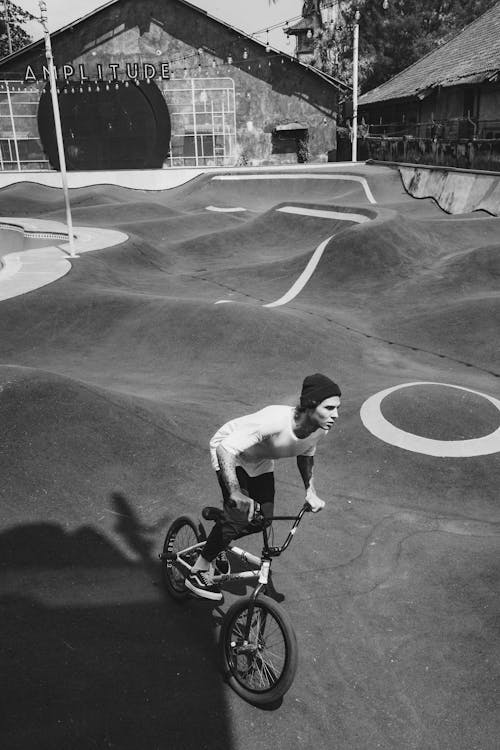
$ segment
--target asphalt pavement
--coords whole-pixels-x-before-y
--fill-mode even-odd
[[[108,185],[70,190],[78,258],[70,259],[64,241],[39,247],[3,244],[0,255],[13,255],[0,271],[0,533],[3,712],[0,747],[10,750],[80,750],[114,748],[121,750],[267,750],[271,747],[333,750],[497,750],[500,731],[498,704],[500,655],[499,614],[500,357],[499,348],[500,219],[482,211],[449,216],[432,200],[409,197],[395,169],[364,165],[319,170],[203,174],[177,188],[151,191]],[[341,418],[319,448],[315,468],[317,493],[328,503],[324,512],[305,518],[288,552],[274,564],[274,583],[295,626],[301,656],[295,681],[282,702],[266,711],[241,701],[222,680],[216,647],[221,617],[242,588],[228,589],[221,608],[193,599],[180,606],[164,593],[158,554],[171,519],[221,501],[209,460],[208,439],[224,421],[274,403],[295,404],[305,375],[322,371],[342,386]],[[64,229],[62,191],[28,182],[0,189],[0,216],[32,230]],[[294,511],[304,500],[300,477],[292,459],[276,465],[278,509]],[[251,539],[248,548],[259,552],[259,539]]]

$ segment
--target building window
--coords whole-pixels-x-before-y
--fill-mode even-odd
[[[230,78],[200,78],[162,81],[158,86],[169,110],[171,122],[170,150],[163,167],[201,166],[233,166],[237,159],[235,95],[234,81]],[[40,98],[46,82],[26,83],[19,81],[0,81],[0,170],[53,169],[42,146],[38,125],[38,114]],[[81,87],[75,82],[75,94]],[[88,82],[94,89],[98,82]],[[72,144],[65,144],[67,150]]]
[[[41,93],[44,87],[44,83],[25,83],[21,81],[0,81],[0,171],[18,171],[35,169],[50,169],[50,164],[43,150],[40,140],[37,121],[38,105]]]
[[[236,155],[236,121],[234,80],[227,78],[201,79],[170,80],[163,83],[162,91],[170,110],[172,128],[170,157],[166,166],[229,166],[235,163]]]

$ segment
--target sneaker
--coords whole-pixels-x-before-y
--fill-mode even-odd
[[[212,576],[206,571],[201,571],[199,570],[190,574],[185,580],[185,586],[197,596],[214,601],[221,601],[223,597],[219,587],[214,584],[212,580]]]

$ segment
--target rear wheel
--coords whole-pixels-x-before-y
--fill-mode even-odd
[[[187,597],[190,593],[184,582],[187,571],[180,563],[175,561],[180,552],[180,557],[189,565],[193,565],[199,554],[200,548],[188,549],[207,539],[205,530],[201,522],[193,516],[185,515],[174,520],[167,532],[164,543],[161,557],[163,565],[163,574],[165,586],[168,592],[174,599],[181,600]]]
[[[296,637],[289,616],[271,599],[265,596],[260,596],[255,600],[249,597],[236,601],[229,609],[224,619],[221,634],[221,646],[224,672],[231,687],[243,698],[253,704],[261,705],[277,702],[287,691],[293,682],[297,668],[298,652]]]

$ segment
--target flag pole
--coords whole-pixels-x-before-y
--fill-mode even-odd
[[[51,96],[55,128],[61,178],[66,211],[66,217],[69,239],[69,255],[73,258],[79,257],[75,252],[72,220],[66,169],[66,165],[59,106],[57,91],[55,70],[53,60],[50,36],[48,25],[47,7],[45,0],[39,0],[40,14],[41,12],[40,21],[44,31],[45,45],[45,53],[48,65]]]

